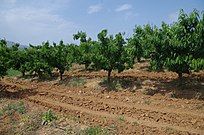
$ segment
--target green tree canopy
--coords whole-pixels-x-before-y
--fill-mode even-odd
[[[108,34],[107,30],[102,30],[98,35],[98,43],[95,44],[95,49],[93,60],[94,66],[98,69],[102,69],[108,71],[108,82],[110,82],[110,80],[111,72],[114,70],[118,70],[118,72],[122,72],[125,69],[132,67],[132,61],[130,56],[128,56],[128,52],[125,47],[125,42],[122,34],[120,33],[116,34],[114,38],[111,34],[111,36],[108,36]]]

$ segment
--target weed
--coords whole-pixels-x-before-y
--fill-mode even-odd
[[[15,70],[11,68],[12,69],[8,69],[7,72],[7,76],[12,77],[13,77],[21,75],[21,72],[17,70]]]
[[[171,108],[175,108],[175,106],[173,105],[169,105],[166,107]]]
[[[30,118],[28,115],[23,115],[21,118],[21,122],[25,123],[29,122]]]
[[[84,85],[86,82],[84,78],[81,78],[75,77],[71,79],[70,78],[70,82],[69,80],[68,86],[74,87],[78,87]]]
[[[23,102],[21,101],[17,103],[13,103],[6,105],[8,106],[3,107],[3,113],[4,113],[10,116],[11,115],[15,113],[16,112],[18,112],[20,114],[24,114],[26,112],[26,108]]]
[[[109,84],[107,78],[103,78],[102,82],[100,83],[105,86],[110,90],[119,91],[117,90],[122,90],[122,88],[121,83],[117,80],[112,79],[110,83]]]
[[[114,124],[112,124],[106,128],[108,132],[108,134],[112,135],[116,135],[117,130],[117,126]]]
[[[0,117],[3,116],[4,112],[3,114],[3,110],[0,110]]]
[[[200,110],[204,108],[204,104],[197,104],[199,105],[195,105],[195,109]]]
[[[169,134],[175,134],[175,130],[174,129],[170,127],[166,127],[166,132]]]
[[[201,92],[197,92],[195,95],[195,99],[199,100],[200,98],[201,100],[202,94]]]
[[[112,124],[108,127],[111,129],[116,129],[117,128],[116,125]]]
[[[54,120],[58,119],[57,118],[53,112],[49,109],[49,110],[42,115],[42,125],[45,125],[53,121]]]
[[[25,123],[26,127],[25,125],[26,131],[36,131],[40,126],[42,113],[32,113],[31,115],[27,117],[27,121],[25,122],[26,124]]]
[[[91,127],[87,128],[84,130],[82,132],[83,135],[107,135],[108,133],[108,131],[107,130],[102,128],[98,126],[96,127]]]
[[[118,120],[124,122],[125,120],[124,115],[123,117],[122,115],[118,117]]]
[[[80,120],[80,118],[76,116],[68,115],[70,116],[66,116],[66,119],[71,120],[77,122],[81,121]]]
[[[73,127],[69,126],[70,127],[66,127],[64,130],[66,135],[72,134],[74,132]],[[79,131],[79,130],[78,129],[78,131]]]
[[[98,84],[102,86],[102,87],[106,87],[108,90],[119,91],[126,90],[130,90],[134,92],[136,89],[136,87],[139,88],[140,86],[140,84],[139,84],[136,86],[135,81],[134,79],[128,78],[121,78],[113,77],[109,83],[107,79],[108,78],[103,78],[101,82]]]
[[[140,124],[136,121],[134,121],[133,124],[134,126],[138,126]]]
[[[169,93],[166,95],[170,98],[176,98],[177,96],[176,92],[174,91]]]
[[[150,88],[146,88],[148,89],[144,89],[142,92],[143,94],[152,96],[158,92],[158,90],[156,89]]]
[[[76,122],[79,122],[80,120],[80,118],[78,117],[73,117],[72,120]]]
[[[149,100],[144,100],[144,103],[148,105],[152,104],[150,103],[152,102],[148,99]]]

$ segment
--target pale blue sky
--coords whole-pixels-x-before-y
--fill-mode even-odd
[[[149,23],[155,25],[160,25],[162,21],[169,23],[171,23],[177,19],[178,11],[182,8],[185,12],[189,12],[196,8],[197,10],[202,11],[204,10],[204,0],[0,0],[0,38],[4,38],[4,37],[8,40],[21,43],[27,45],[28,43],[37,44],[47,40],[57,42],[62,39],[66,42],[76,42],[72,39],[72,35],[78,31],[86,31],[88,35],[95,39],[96,39],[98,33],[103,29],[108,29],[110,34],[114,34],[118,32],[125,32],[127,37],[132,35],[132,32],[135,25],[143,25]]]

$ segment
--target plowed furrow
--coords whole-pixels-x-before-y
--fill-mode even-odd
[[[58,94],[62,96],[72,96],[74,98],[81,98],[83,100],[87,99],[89,100],[91,99],[95,101],[102,102],[105,104],[109,104],[114,106],[116,105],[123,106],[131,108],[134,107],[134,108],[148,110],[153,112],[170,113],[186,115],[195,117],[199,117],[204,118],[204,113],[199,113],[192,111],[188,111],[176,109],[174,110],[167,108],[159,107],[153,107],[149,105],[143,105],[136,103],[127,103],[120,101],[117,100],[104,98],[100,97],[96,97],[93,95],[84,95],[83,93],[77,94],[74,91],[72,92],[71,93],[66,90],[62,90],[54,91],[51,89],[49,90],[39,90],[39,91],[47,93],[48,92],[52,94]],[[72,91],[71,89],[70,91]]]
[[[199,106],[202,106],[204,102],[200,101],[196,101],[196,103],[194,102],[190,100],[180,101],[182,100],[168,98],[162,99],[154,96],[150,98],[145,96],[140,96],[134,95],[129,93],[128,95],[126,92],[124,96],[123,93],[114,93],[114,96],[110,96],[112,95],[107,93],[101,94],[92,94],[94,93],[90,92],[90,89],[84,88],[71,88],[56,86],[45,84],[39,84],[41,85],[37,85],[38,89],[45,89],[46,87],[46,90],[56,91],[66,93],[75,94],[80,92],[81,90],[80,96],[87,97],[94,97],[98,99],[101,99],[110,100],[111,102],[114,101],[117,103],[124,104],[122,103],[128,104],[132,106],[136,105],[138,108],[140,105],[141,109],[145,109],[145,108],[152,111],[161,111],[161,112],[182,114],[195,115],[199,116],[204,117],[204,113],[202,109],[197,109],[195,105],[196,104]],[[151,99],[151,102],[147,105],[145,102],[147,97],[147,99]],[[24,86],[27,85],[28,88],[30,88],[30,84],[26,84],[25,85],[23,82],[22,87],[26,87]],[[127,98],[131,100],[126,100]],[[31,84],[34,85],[35,87],[35,84]],[[110,98],[105,98],[108,97]]]
[[[56,91],[56,92],[72,94],[72,95],[78,93],[82,97],[93,98],[91,97],[98,99],[96,100],[100,100],[102,99],[105,103],[106,101],[109,102],[118,104],[122,104],[125,106],[136,106],[137,108],[160,112],[166,113],[170,113],[183,114],[195,116],[204,117],[204,112],[201,110],[196,109],[195,103],[190,104],[192,102],[187,100],[183,103],[187,102],[187,104],[183,105],[182,104],[180,100],[166,98],[165,101],[161,101],[161,98],[157,99],[156,97],[151,97],[152,102],[149,104],[148,105],[144,103],[145,99],[144,101],[143,97],[134,96],[129,94],[124,96],[123,97],[121,93],[118,93],[113,97],[108,94],[94,94],[89,92],[85,92],[86,90],[88,91],[88,89],[84,88],[86,89],[81,90],[81,88],[73,88],[61,87],[53,85],[45,84],[40,84],[36,85],[35,83],[33,84],[28,84],[21,82],[22,83],[18,84],[18,87],[22,87],[24,89],[26,88],[24,87],[31,88],[31,86],[34,86],[40,90],[43,89],[49,91]],[[203,102],[199,101],[196,101],[196,105],[197,104],[200,106],[202,106]],[[14,84],[11,82],[6,82],[7,84],[12,85]],[[126,99],[127,97],[132,100],[127,102]],[[109,98],[107,99],[106,97],[108,96]],[[169,105],[170,107],[166,106]],[[81,93],[78,92],[81,91]],[[173,104],[173,109],[172,107]]]
[[[53,92],[49,92],[44,95],[40,95],[44,97],[44,98],[49,97],[53,99],[54,100],[60,101],[64,103],[71,104],[75,106],[78,106],[87,108],[92,110],[106,112],[119,115],[122,115],[135,118],[142,120],[146,120],[154,122],[159,122],[171,124],[176,126],[191,127],[199,129],[204,129],[204,125],[203,120],[204,122],[204,117],[192,116],[193,115],[190,116],[186,114],[179,114],[154,111],[148,110],[140,107],[127,105],[121,104],[119,103],[117,104],[113,102],[105,102],[98,99],[89,98],[81,97],[59,93]]]
[[[108,118],[113,119],[118,119],[120,115],[108,113],[109,112],[104,112],[91,110],[87,108],[75,106],[70,104],[59,102],[55,100],[47,98],[45,98],[38,96],[34,96],[32,97],[28,97],[27,99],[32,102],[38,103],[39,104],[53,109],[57,109],[61,111],[65,110],[65,111],[69,110],[73,112],[84,114],[88,114],[90,116],[95,116]],[[204,132],[203,130],[188,128],[177,126],[173,126],[170,124],[163,123],[159,122],[155,122],[137,119],[132,117],[124,116],[124,118],[127,122],[131,123],[136,122],[141,125],[143,125],[149,127],[155,127],[159,129],[166,128],[170,128],[178,131],[187,132],[193,134],[203,134]]]
[[[52,97],[53,100],[59,100],[65,103],[72,104],[72,105],[85,107],[96,111],[101,111],[108,112],[119,115],[124,115],[142,120],[146,120],[154,122],[161,122],[171,124],[176,126],[191,127],[204,130],[204,118],[202,113],[200,114],[195,115],[195,113],[193,112],[178,112],[177,110],[175,114],[173,110],[172,110],[157,108],[153,108],[149,106],[143,106],[138,104],[134,105],[135,104],[129,104],[112,100],[95,98],[94,96],[84,96],[71,93],[65,95],[66,91],[62,91],[54,92],[51,90],[39,90],[39,92],[43,92],[48,94],[44,95],[45,97],[47,96]]]

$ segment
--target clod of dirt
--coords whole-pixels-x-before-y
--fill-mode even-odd
[[[43,95],[47,95],[49,93],[47,92],[43,92],[38,94],[42,96]]]

